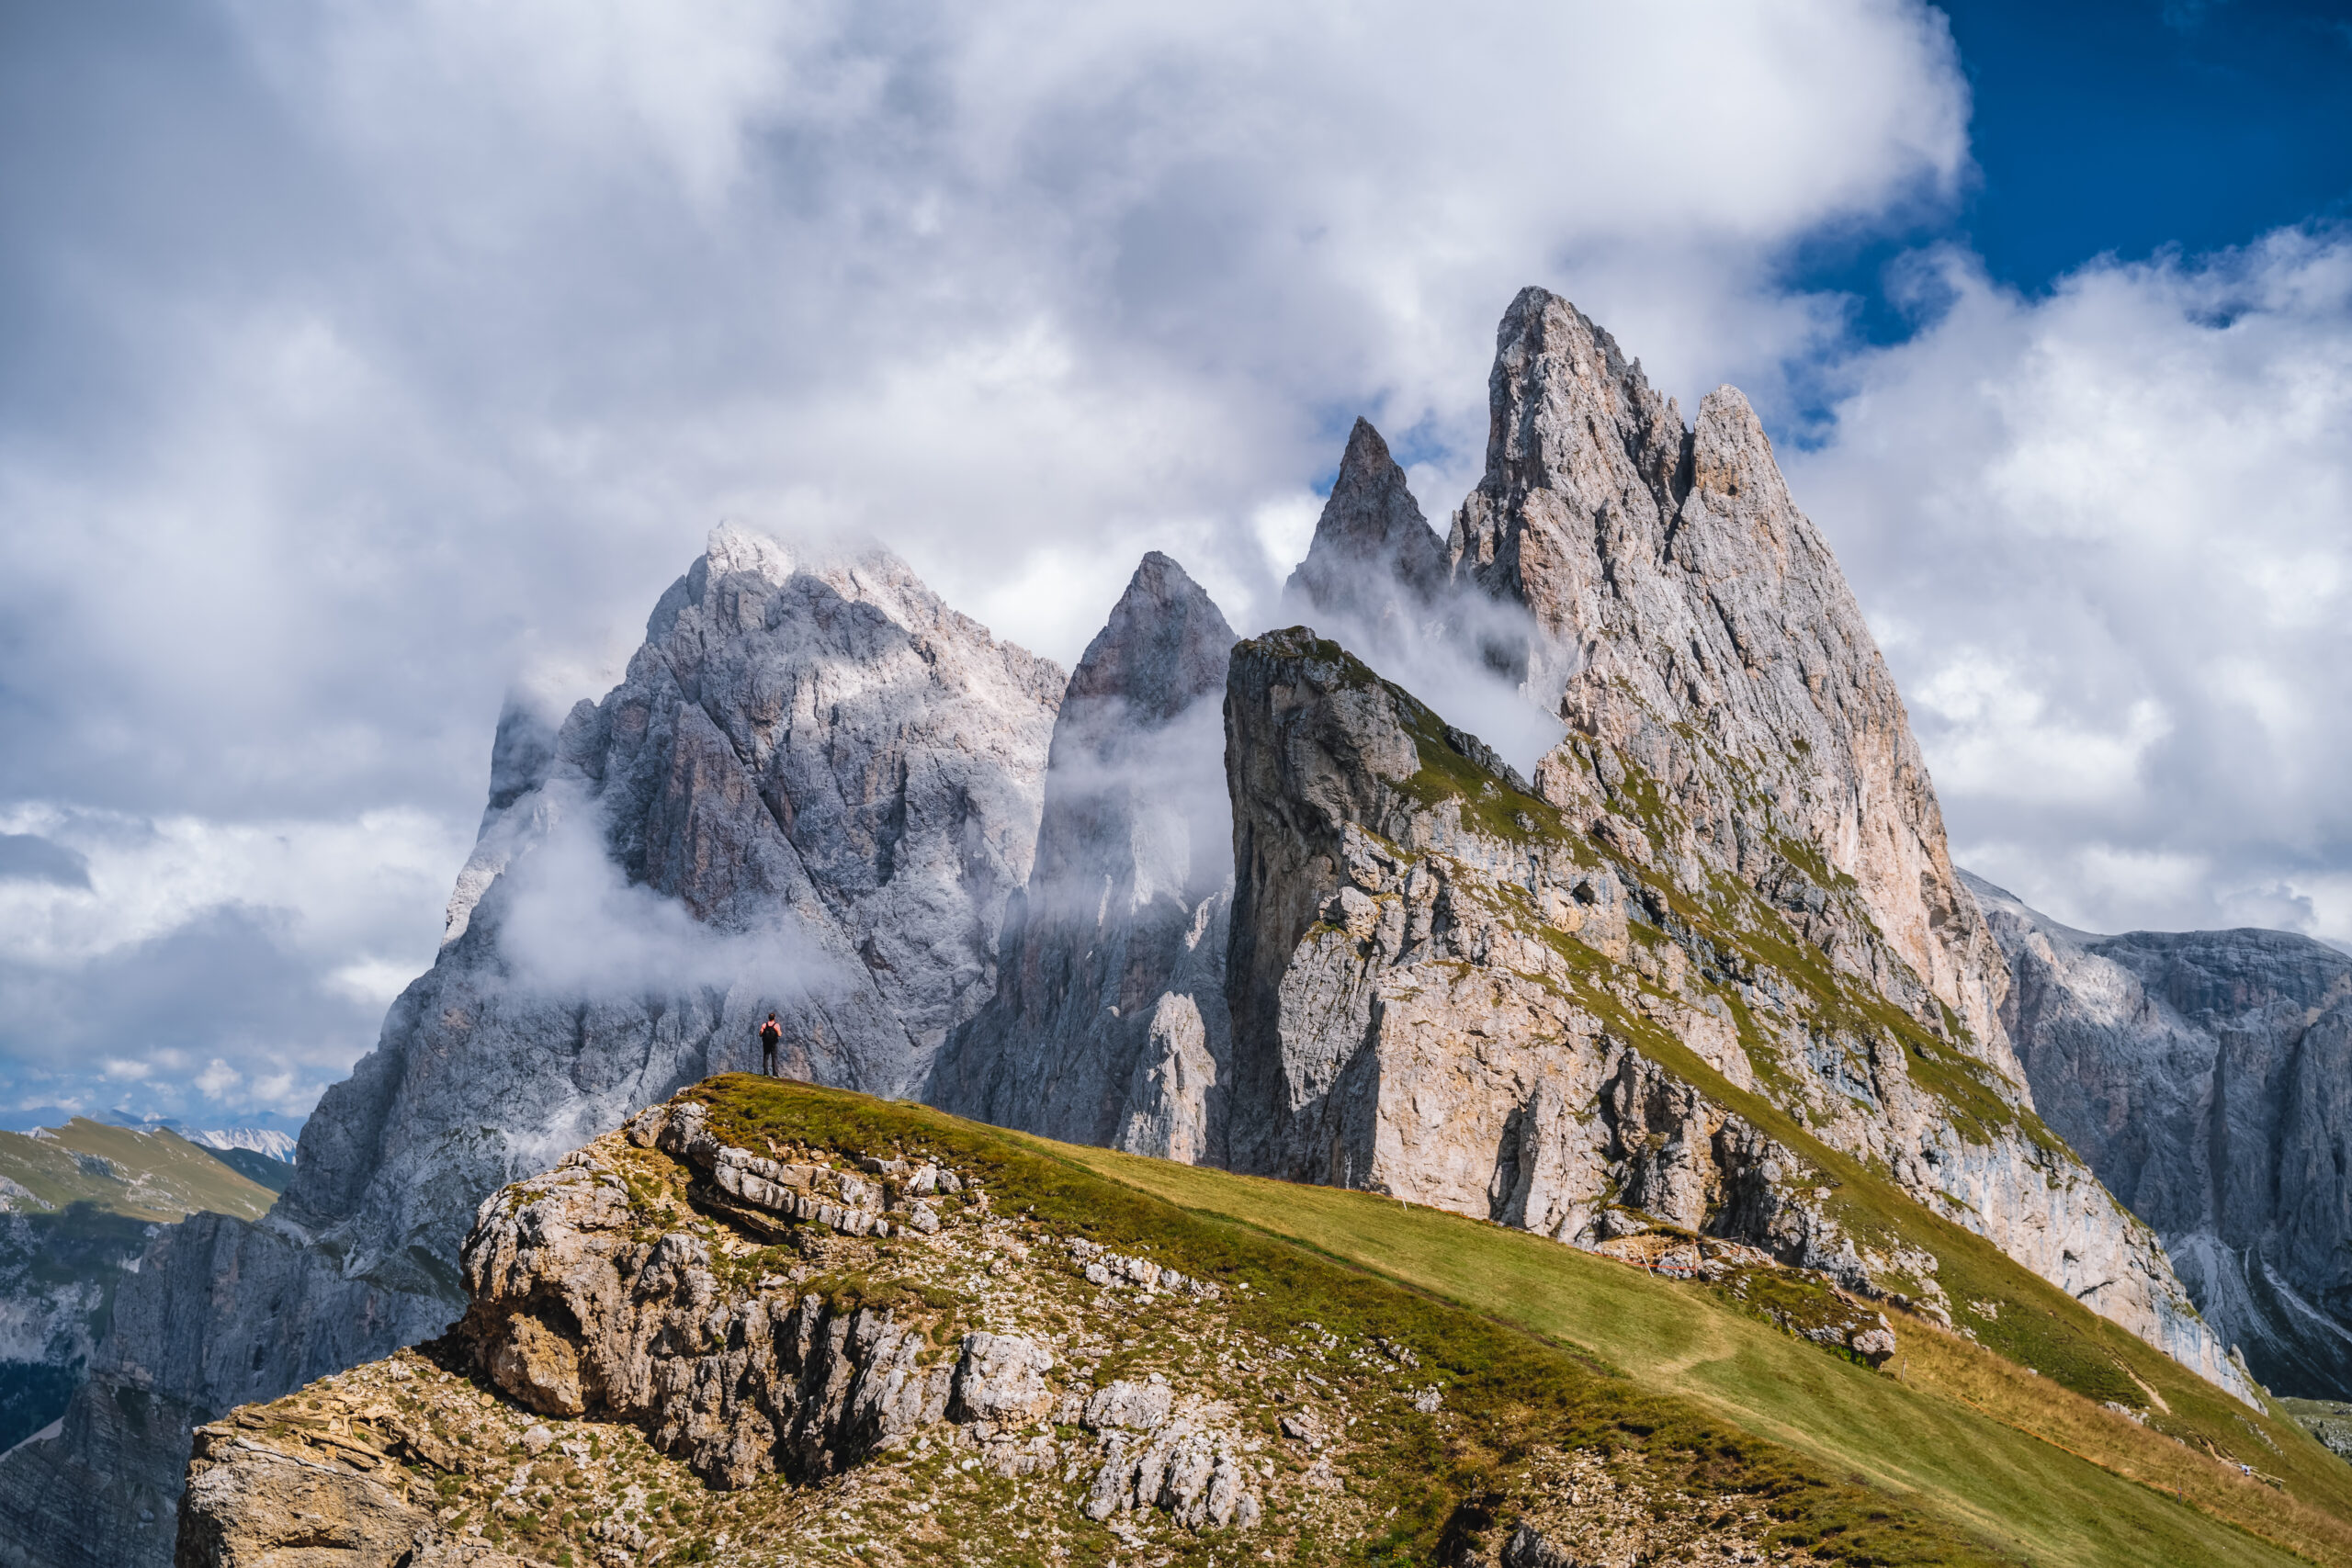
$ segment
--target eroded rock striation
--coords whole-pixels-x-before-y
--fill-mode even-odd
[[[2352,958],[2308,937],[2258,930],[2103,936],[2065,928],[1989,883],[1968,879],[2013,967],[2005,1016],[2043,1115],[2123,1201],[2157,1231],[2207,1321],[2276,1392],[2334,1401],[2352,1395],[2352,1218],[2343,1162],[2352,1144]]]
[[[304,1130],[294,1183],[263,1224],[202,1216],[164,1231],[118,1302],[114,1325],[60,1435],[0,1462],[0,1562],[98,1565],[161,1562],[191,1427],[199,1420],[438,1333],[465,1304],[458,1250],[483,1198],[717,1068],[756,1065],[756,1022],[773,1009],[785,1031],[784,1066],[806,1077],[894,1094],[920,1082],[940,1041],[994,988],[994,936],[1005,902],[1027,876],[1061,671],[950,610],[888,554],[805,555],[726,527],[660,602],[620,686],[552,727],[516,710],[502,720],[479,845],[458,884],[439,958],[390,1009],[378,1048],[324,1098]]]
[[[934,1105],[999,1125],[1194,1163],[1222,1164],[1228,1045],[1224,976],[1231,860],[1218,702],[1235,635],[1216,605],[1170,558],[1149,553],[1073,672],[1056,723],[1034,872],[1006,913],[1000,985],[988,1005],[953,1035],[937,1060],[926,1096]]]

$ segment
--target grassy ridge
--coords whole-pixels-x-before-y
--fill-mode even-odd
[[[1985,1349],[1913,1320],[1897,1320],[1904,1351],[1889,1373],[1872,1373],[1781,1335],[1740,1314],[1704,1287],[1659,1278],[1515,1231],[1362,1193],[1289,1185],[1026,1138],[1035,1147],[1187,1207],[1287,1236],[1616,1368],[1640,1388],[1686,1398],[1741,1429],[1803,1453],[1829,1473],[1859,1478],[2032,1562],[2072,1565],[2281,1562],[2352,1562],[2352,1472],[2285,1421],[2236,1420],[2233,1401],[2143,1346],[2162,1394],[2183,1417],[2248,1448],[2250,1427],[2273,1435],[2282,1452],[2256,1444],[2274,1473],[2291,1469],[2284,1493],[2019,1368]],[[2086,1334],[2113,1328],[2077,1307]],[[2021,1294],[2041,1283],[2010,1264]],[[2185,1501],[2155,1489],[2179,1485]]]
[[[2099,1405],[2111,1401],[2144,1409],[2145,1427],[2232,1468],[2242,1464],[2286,1482],[2290,1492],[2341,1518],[2352,1521],[2352,1471],[2317,1442],[2291,1414],[2274,1404],[2257,1413],[2015,1262],[1982,1236],[1932,1213],[1854,1158],[1823,1143],[1764,1097],[1738,1089],[1662,1027],[1596,993],[1588,999],[1595,1007],[1614,1008],[1611,1021],[1630,1041],[1717,1103],[1741,1115],[1826,1172],[1838,1185],[1824,1195],[1824,1206],[1866,1245],[1920,1247],[1938,1258],[1938,1279],[1951,1299],[1954,1319],[2001,1357]],[[2169,1486],[2185,1483],[2161,1464]],[[2340,1549],[2352,1562],[2352,1537]],[[2177,1453],[2168,1443],[2150,1452]]]
[[[1242,1325],[1278,1339],[1295,1337],[1301,1325],[1408,1346],[1446,1393],[1447,1424],[1417,1415],[1389,1419],[1374,1436],[1383,1448],[1379,1473],[1365,1478],[1396,1504],[1386,1538],[1348,1554],[1374,1562],[1432,1562],[1445,1542],[1507,1525],[1511,1476],[1539,1445],[1593,1450],[1641,1464],[1649,1481],[1696,1495],[1737,1492],[1763,1503],[1776,1521],[1775,1538],[1829,1561],[1862,1564],[1982,1564],[2009,1561],[1951,1524],[1823,1467],[1772,1438],[1738,1428],[1685,1397],[1657,1392],[1520,1327],[1411,1290],[1244,1223],[1192,1210],[1133,1182],[1110,1179],[1073,1155],[1092,1154],[1009,1134],[922,1107],[753,1077],[726,1076],[687,1092],[709,1104],[719,1136],[754,1148],[786,1137],[854,1155],[897,1148],[979,1173],[998,1213],[1027,1213],[1057,1232],[1149,1254],[1167,1267],[1225,1285],[1227,1308]],[[1212,1184],[1237,1179],[1208,1171]]]
[[[258,1220],[275,1201],[276,1193],[206,1149],[164,1128],[147,1133],[76,1117],[64,1127],[32,1134],[0,1131],[0,1178],[15,1185],[9,1206],[21,1212],[62,1211],[77,1202],[141,1221],[167,1223],[201,1210]]]

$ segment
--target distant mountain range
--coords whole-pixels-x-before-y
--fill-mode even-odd
[[[2014,979],[2003,1013],[2042,1115],[2133,1212],[2156,1229],[2207,1320],[2277,1393],[2331,1402],[2352,1396],[2352,1206],[2347,1206],[2346,1161],[2352,1151],[2352,956],[2302,935],[2260,930],[2100,935],[2067,928],[1988,882],[1965,878],[2010,959]]]
[[[277,1162],[291,1164],[296,1160],[298,1143],[296,1135],[272,1129],[243,1127],[226,1129],[177,1129],[191,1142],[219,1151],[236,1150],[249,1151]]]

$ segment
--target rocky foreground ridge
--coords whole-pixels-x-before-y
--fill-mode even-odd
[[[179,1568],[279,1568],[322,1549],[354,1568],[592,1561],[609,1565],[757,1553],[782,1562],[1069,1561],[1329,1560],[1381,1535],[1447,1534],[1450,1561],[1514,1567],[1675,1554],[1700,1562],[1811,1563],[1803,1521],[1843,1506],[1839,1492],[1719,1431],[1658,1429],[1690,1418],[1622,1393],[1585,1414],[1611,1442],[1572,1446],[1545,1382],[1573,1364],[1529,1342],[1526,1365],[1496,1369],[1518,1397],[1499,1410],[1465,1358],[1467,1320],[1261,1242],[1218,1235],[1162,1208],[873,1103],[737,1077],[657,1107],[485,1203],[463,1251],[470,1306],[451,1336],[199,1428],[176,1534]],[[1696,1244],[1657,1237],[1695,1270],[1774,1304],[1758,1312],[1840,1354],[1883,1361],[1895,1348],[1886,1323],[1758,1258],[1704,1261]],[[1466,1514],[1445,1514],[1447,1450],[1494,1442],[1498,1419],[1518,1424],[1512,1464]],[[1880,1510],[1898,1535],[1922,1527]]]
[[[2312,1399],[2338,1401],[2352,1391],[2352,1220],[2345,1201],[2344,1159],[2352,1144],[2352,957],[2304,936],[2258,930],[2103,936],[2067,929],[1987,882],[1969,882],[2011,962],[2015,977],[2004,1014],[2044,1116],[2122,1201],[2158,1232],[2208,1323],[2274,1391]]]
[[[2008,969],[1951,867],[1935,798],[1885,667],[1823,541],[1792,502],[1745,400],[1720,389],[1688,426],[1605,333],[1562,299],[1524,291],[1499,329],[1487,475],[1438,540],[1375,431],[1360,424],[1294,593],[1378,649],[1374,665],[1304,628],[1244,643],[1172,560],[1149,557],[1071,680],[947,608],[887,555],[807,556],[729,528],[662,599],[623,684],[553,728],[517,712],[500,725],[490,803],[435,966],[395,1003],[379,1045],[311,1118],[294,1185],[266,1223],[190,1221],[154,1240],[60,1437],[0,1460],[0,1563],[157,1563],[189,1431],[214,1415],[439,1334],[468,1302],[458,1248],[479,1202],[709,1071],[749,1065],[756,1020],[779,1013],[787,1070],[825,1084],[910,1093],[1035,1131],[1297,1179],[1366,1186],[1593,1247],[1664,1224],[1740,1243],[1986,1336],[1954,1236],[1971,1232],[2244,1398],[2253,1390],[2188,1304],[2157,1242],[2037,1120],[2001,1019]],[[1374,669],[1390,656],[1563,739],[1524,771]]]

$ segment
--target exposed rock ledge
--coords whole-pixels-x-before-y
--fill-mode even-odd
[[[1229,1402],[1180,1371],[1093,1381],[1080,1316],[1122,1300],[1214,1314],[1224,1292],[1142,1257],[1034,1233],[992,1215],[987,1191],[938,1162],[878,1156],[854,1162],[803,1149],[766,1154],[721,1142],[699,1102],[665,1105],[484,1203],[464,1253],[469,1311],[447,1340],[348,1375],[362,1390],[323,1421],[251,1406],[198,1431],[175,1559],[185,1568],[257,1568],[320,1549],[356,1567],[519,1563],[488,1549],[482,1517],[436,1502],[460,1489],[424,1485],[418,1475],[462,1477],[485,1467],[401,1385],[434,1382],[446,1410],[453,1371],[511,1401],[514,1418],[636,1427],[647,1447],[720,1492],[747,1488],[773,1474],[811,1487],[884,1460],[906,1463],[953,1450],[971,1456],[971,1471],[1057,1485],[1071,1518],[1100,1524],[1146,1513],[1186,1532],[1252,1529],[1272,1472]],[[896,1264],[935,1282],[888,1306],[855,1298],[868,1248],[886,1240]],[[970,1315],[964,1296],[1012,1272],[1023,1278],[1019,1309]],[[660,1540],[659,1523],[614,1525],[610,1560],[628,1561]],[[537,1461],[554,1438],[540,1426],[512,1438]]]

